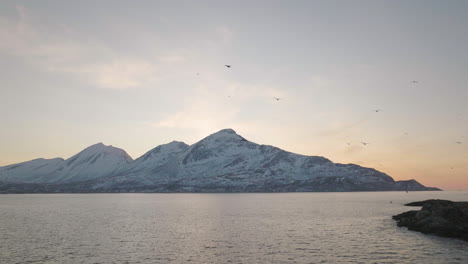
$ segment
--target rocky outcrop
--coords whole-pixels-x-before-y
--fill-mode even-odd
[[[454,202],[446,200],[427,200],[406,204],[406,206],[422,206],[421,210],[417,211],[410,211],[397,215],[393,216],[399,227],[406,227],[410,230],[422,232],[423,233],[432,234],[444,237],[449,237],[462,239],[468,242],[468,202]]]

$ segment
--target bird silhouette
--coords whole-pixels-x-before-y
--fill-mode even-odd
[[[462,144],[462,142],[458,141],[457,140],[456,144]]]
[[[350,145],[351,145],[352,142],[347,142],[348,147]]]
[[[419,82],[415,80],[414,80],[410,82],[413,84],[417,84]]]
[[[365,142],[361,142],[365,147],[367,145],[371,143]]]
[[[276,99],[278,101],[282,99],[283,98],[274,97],[274,99]]]
[[[377,113],[382,111],[384,110],[377,109],[376,110],[372,110]]]
[[[225,67],[230,68],[231,68],[231,65],[224,65]]]

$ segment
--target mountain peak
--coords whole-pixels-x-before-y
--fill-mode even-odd
[[[117,148],[111,145],[106,145],[101,142],[94,144],[84,149],[85,150],[94,150],[103,151],[108,150],[106,151],[115,150],[122,150],[119,148]]]
[[[190,146],[183,142],[177,141],[172,141],[172,142],[157,146],[140,157],[135,161],[137,162],[133,164],[137,167],[142,165],[140,164],[151,164],[150,166],[154,167],[160,165],[161,165],[169,159],[186,150]]]
[[[234,130],[230,128],[225,128],[227,129],[223,129],[215,133],[215,134],[222,133],[233,134],[237,134]]]
[[[172,141],[169,143],[163,145],[170,146],[182,146],[180,145],[188,146],[187,144],[181,141]]]
[[[189,146],[183,142],[177,141],[172,141],[172,142],[160,145],[147,152],[147,153],[142,156],[142,157],[146,157],[147,155],[152,153],[154,154],[162,152],[177,152],[182,151],[188,148]]]
[[[106,145],[105,145],[101,142],[95,144],[88,146],[90,147],[84,148],[87,149],[101,149],[107,147]]]
[[[77,154],[67,160],[68,162],[71,160],[75,160],[78,156],[83,157],[88,156],[86,157],[93,156],[99,154],[109,155],[117,157],[121,157],[128,161],[132,161],[133,159],[122,149],[115,147],[111,145],[105,145],[101,142],[100,142],[86,148]]]
[[[239,140],[242,141],[246,141],[243,137],[237,134],[233,129],[227,128],[228,129],[223,129],[217,132],[210,135],[203,140],[225,141],[235,141]]]

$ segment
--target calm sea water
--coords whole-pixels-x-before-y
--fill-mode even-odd
[[[401,205],[408,202],[432,198],[468,201],[468,192],[370,192],[366,193],[287,193],[265,194],[68,194],[0,195],[0,263],[468,263],[468,242],[426,235],[397,227],[391,216],[412,209]]]

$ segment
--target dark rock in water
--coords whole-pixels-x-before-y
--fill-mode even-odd
[[[399,227],[406,227],[410,230],[446,237],[457,238],[468,241],[468,202],[454,202],[446,200],[428,200],[406,204],[406,206],[422,206],[421,210],[417,211],[410,211],[397,215],[393,216]]]
[[[454,202],[447,200],[434,199],[430,199],[430,200],[421,201],[405,204],[405,206],[423,206],[426,204],[434,204],[446,206],[452,205],[456,202]]]

